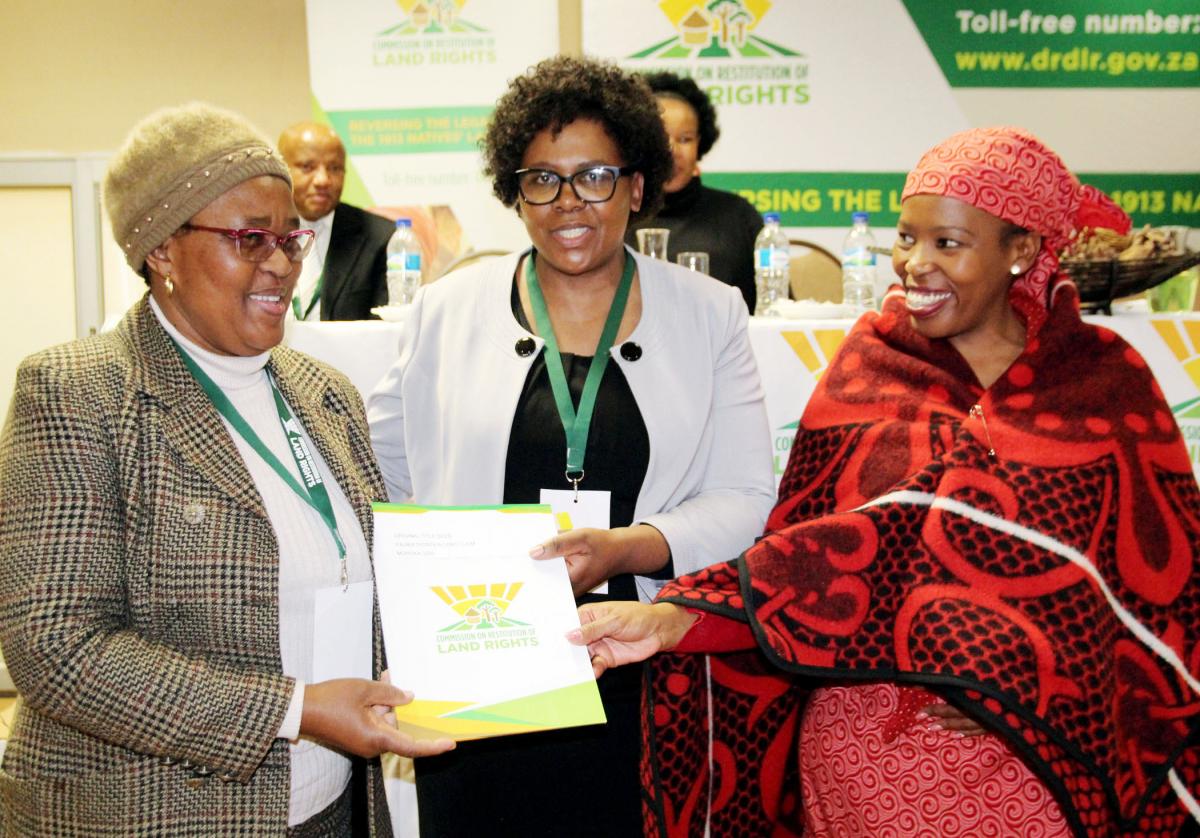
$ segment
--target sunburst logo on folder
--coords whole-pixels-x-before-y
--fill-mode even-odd
[[[502,583],[436,586],[429,589],[461,618],[457,621],[440,629],[439,632],[461,632],[518,627],[529,625],[504,615],[522,587],[522,582]]]

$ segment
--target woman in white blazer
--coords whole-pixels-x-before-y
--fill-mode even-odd
[[[746,307],[737,291],[713,279],[627,251],[622,241],[630,219],[647,216],[658,206],[672,160],[655,101],[644,82],[609,64],[560,56],[543,62],[515,81],[497,106],[484,145],[497,197],[518,210],[533,244],[532,250],[471,266],[421,290],[405,321],[398,360],[369,401],[370,435],[393,500],[452,505],[540,502],[549,491],[578,491],[605,514],[532,550],[534,557],[565,556],[577,598],[652,599],[660,581],[735,556],[759,535],[775,497],[770,440],[758,371],[748,342]],[[640,835],[639,714],[640,674],[617,671],[599,684],[609,722],[603,725],[465,744],[451,755],[416,762],[422,836],[463,834],[481,825],[494,835]],[[524,775],[519,797],[497,777]]]

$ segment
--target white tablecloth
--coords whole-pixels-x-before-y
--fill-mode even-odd
[[[752,318],[749,325],[751,342],[762,375],[775,454],[776,480],[782,475],[800,415],[819,378],[852,324],[851,320],[789,320],[774,318]],[[1186,439],[1194,467],[1200,477],[1200,314],[1126,314],[1085,317],[1090,322],[1113,329],[1140,352],[1155,374]],[[366,398],[396,358],[401,324],[377,321],[290,324],[284,343],[326,362],[345,373]],[[387,788],[396,836],[416,836],[416,801],[409,761],[387,760]]]
[[[820,374],[852,324],[849,320],[788,320],[776,318],[752,318],[749,326],[751,342],[764,383],[769,421],[775,441],[777,479],[782,472],[798,420]],[[1200,314],[1129,314],[1085,317],[1090,322],[1113,329],[1141,353],[1153,370],[1193,452],[1193,465],[1200,461],[1200,359]],[[378,321],[291,323],[285,341],[290,346],[326,362],[345,373],[366,398],[396,358],[401,324]]]

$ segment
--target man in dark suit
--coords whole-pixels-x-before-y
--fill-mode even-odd
[[[386,268],[386,247],[395,225],[387,219],[340,202],[345,174],[345,151],[341,141],[328,125],[304,121],[287,128],[279,138],[279,150],[289,166],[293,181],[293,198],[304,225],[316,230],[315,244],[305,261],[293,300],[292,315],[301,320],[354,320],[371,318],[370,308],[387,303]]]

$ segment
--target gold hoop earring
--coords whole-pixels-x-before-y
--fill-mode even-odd
[[[1010,269],[1010,274],[1015,277],[1020,275],[1022,272],[1021,268],[1019,264],[1014,263]]]
[[[168,295],[173,295],[175,288],[173,280],[169,273],[164,277],[164,284]]]

